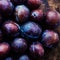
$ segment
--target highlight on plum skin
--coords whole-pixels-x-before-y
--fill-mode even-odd
[[[4,56],[4,55],[8,54],[8,53],[10,50],[10,45],[8,43],[4,42],[2,43],[0,43],[0,56]]]
[[[18,24],[13,21],[5,21],[2,27],[2,29],[5,35],[6,34],[8,36],[13,36],[14,37],[19,35],[20,27]]]
[[[10,1],[6,0],[0,0],[0,11],[2,15],[7,16],[12,14],[14,7],[14,6]]]
[[[27,48],[27,44],[25,39],[21,38],[15,38],[13,42],[12,43],[12,47],[13,51],[17,52],[18,53],[19,51],[20,54],[25,52]]]
[[[29,9],[24,5],[18,5],[17,7],[16,5],[15,12],[16,20],[18,23],[22,23],[27,21],[30,13]]]
[[[32,11],[30,17],[31,15],[30,19],[31,17],[31,21],[37,22],[41,22],[42,21],[44,17],[44,13],[43,10],[39,9],[34,10]]]
[[[37,57],[37,56],[41,57],[44,56],[44,49],[41,43],[37,42],[35,43],[33,43],[30,47],[29,49],[30,51],[31,56]]]
[[[42,44],[43,42],[45,46],[50,48],[55,44],[59,42],[59,35],[55,32],[51,30],[47,30],[43,32],[45,33],[42,34]]]
[[[20,56],[18,60],[30,60],[28,56],[26,55],[22,55],[21,58]]]
[[[59,21],[59,17],[57,12],[55,11],[48,11],[46,15],[46,22],[50,25],[56,25]]]
[[[37,26],[39,25],[33,22],[28,22],[26,23],[21,26],[21,32],[24,37],[26,36],[28,38],[39,38],[40,34],[41,36],[42,28],[39,26]]]

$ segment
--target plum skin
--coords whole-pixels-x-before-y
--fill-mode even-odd
[[[28,22],[26,23],[21,26],[21,30],[22,36],[26,37],[25,36],[28,38],[39,38],[40,34],[41,34],[42,30],[40,26],[37,26],[39,25],[33,22]]]
[[[49,48],[53,47],[53,45],[57,43],[59,40],[59,36],[56,32],[49,30],[48,30],[44,31],[44,33],[42,35],[42,44],[43,42],[45,46]]]

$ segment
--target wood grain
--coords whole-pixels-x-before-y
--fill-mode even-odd
[[[60,12],[60,0],[47,0],[50,7],[50,8],[55,9],[59,12]]]

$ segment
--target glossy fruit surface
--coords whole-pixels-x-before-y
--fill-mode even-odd
[[[0,0],[0,60],[60,60],[59,57],[60,53],[59,49],[60,51],[60,41],[59,43],[60,37],[60,13],[55,10],[53,6],[50,6],[50,1],[46,0]],[[54,3],[58,1],[55,0],[53,4],[56,8],[59,6],[55,6],[55,4]],[[59,5],[58,2],[57,5]]]
[[[40,0],[28,0],[28,4],[29,8],[33,9],[37,9],[41,4],[43,2]]]
[[[25,23],[25,24],[21,26],[21,31],[23,36],[25,36],[29,38],[38,38],[40,35],[42,31],[41,27],[37,26],[39,25],[33,22],[29,22]]]
[[[1,14],[6,16],[7,15],[11,15],[11,14],[13,11],[13,4],[10,2],[6,0],[0,0],[0,12]]]
[[[28,56],[26,55],[24,55],[20,57],[19,60],[30,60]]]
[[[51,46],[59,41],[59,37],[57,33],[53,31],[47,30],[43,33],[42,37],[42,41],[46,47],[53,47]]]
[[[35,10],[31,12],[31,20],[38,22],[40,22],[43,18],[44,17],[43,14],[44,14],[42,10],[38,9],[39,10]]]
[[[0,43],[0,56],[2,56],[3,54],[3,56],[9,52],[10,48],[9,44],[4,42],[5,43]]]
[[[16,20],[20,23],[27,21],[27,20],[29,16],[29,9],[24,5],[18,5],[15,9]]]
[[[35,56],[40,56],[40,57],[44,55],[44,49],[41,43],[33,43],[30,47],[30,51],[31,55],[37,57]]]
[[[51,11],[47,12],[47,17],[46,22],[51,25],[56,25],[58,23],[59,19],[59,17],[56,11]]]
[[[19,34],[20,26],[16,23],[12,21],[6,21],[3,25],[2,29],[3,29],[4,34],[5,34],[9,36],[18,36]]]
[[[20,38],[16,38],[12,43],[13,50],[16,52],[24,53],[25,52],[27,48],[27,44],[25,40],[26,39]]]

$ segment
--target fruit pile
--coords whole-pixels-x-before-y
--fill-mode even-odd
[[[37,58],[40,58],[44,56],[46,52],[45,49],[47,49],[47,50],[52,48],[56,46],[56,45],[59,41],[59,33],[56,33],[59,31],[55,31],[60,29],[57,29],[59,23],[60,25],[60,15],[57,11],[49,9],[50,10],[45,11],[42,9],[38,7],[42,6],[40,5],[43,4],[43,1],[39,0],[0,0],[0,60],[41,60]]]

